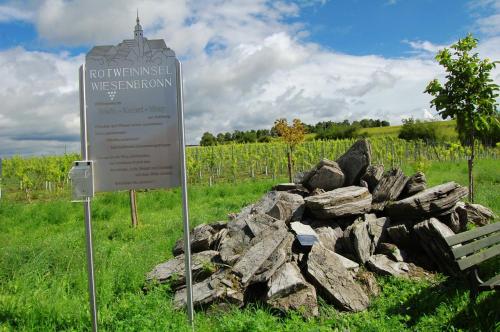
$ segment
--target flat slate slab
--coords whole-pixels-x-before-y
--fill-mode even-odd
[[[307,264],[307,274],[327,301],[333,303],[341,309],[349,311],[361,311],[367,308],[369,304],[369,298],[360,285],[356,283],[349,272],[342,263],[339,257],[318,243],[313,246],[309,254]]]
[[[306,287],[306,282],[302,276],[300,271],[296,264],[292,262],[287,262],[280,267],[273,275],[268,282],[268,289],[267,298],[271,299],[279,297],[283,297]]]
[[[390,259],[385,255],[381,254],[377,254],[372,256],[368,259],[367,263],[371,270],[381,275],[404,276],[406,276],[409,270],[409,268],[407,264],[403,262],[398,262]]]
[[[309,225],[304,224],[300,222],[294,222],[290,224],[291,229],[294,231],[298,240],[302,246],[311,246],[319,240],[319,238],[317,234],[311,226]]]
[[[454,208],[455,204],[462,198],[466,196],[468,192],[467,188],[461,186],[454,182],[449,182],[444,184],[429,188],[405,199],[390,203],[386,207],[386,211],[391,219],[404,221],[409,220],[420,220],[437,215],[444,214]]]
[[[315,288],[310,284],[306,282],[306,287],[295,291],[291,293],[286,296],[275,298],[267,300],[267,304],[276,309],[286,311],[291,310],[295,310],[307,318],[319,315],[319,311],[317,301],[317,297]]]
[[[307,197],[305,200],[306,206],[312,213],[316,217],[320,219],[329,219],[347,216],[364,214],[371,209],[372,197],[367,188],[355,186],[349,186],[330,191],[314,196]]]
[[[241,277],[242,284],[247,284],[254,275],[260,268],[262,265],[270,256],[285,238],[288,233],[287,229],[279,229],[272,232],[266,236],[260,241],[255,244],[242,254],[236,263],[233,267],[233,272]]]
[[[408,177],[405,176],[403,172],[400,168],[396,168],[385,172],[380,180],[377,185],[372,192],[372,210],[382,211],[386,204],[390,201],[396,200],[400,195],[405,187],[408,181]]]
[[[214,304],[215,303],[231,303],[239,307],[244,306],[244,297],[238,286],[228,274],[227,271],[221,271],[204,280],[193,285],[193,305],[197,307]],[[186,288],[182,288],[175,293],[174,298],[174,308],[181,308],[186,307],[186,300],[187,296],[186,292]]]
[[[162,283],[170,281],[174,287],[186,284],[185,283],[185,269],[184,254],[181,254],[172,259],[158,265],[150,272],[147,274],[146,281],[155,280]],[[206,270],[206,265],[212,263],[219,254],[217,251],[210,250],[201,252],[192,255],[192,272],[194,280],[199,280],[211,274]]]

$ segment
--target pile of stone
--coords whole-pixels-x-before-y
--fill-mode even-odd
[[[231,216],[229,221],[198,225],[191,233],[191,243],[194,285],[194,304],[198,307],[213,305],[222,306],[229,304],[240,306],[254,302],[265,303],[278,310],[299,310],[305,317],[318,315],[317,294],[341,310],[360,311],[368,308],[371,298],[379,292],[374,274],[407,277],[425,274],[424,268],[438,270],[451,275],[457,273],[443,237],[465,230],[468,221],[481,225],[487,223],[494,217],[490,210],[480,205],[464,203],[459,200],[467,195],[467,189],[451,181],[428,189],[425,176],[421,171],[409,177],[398,168],[385,171],[383,165],[371,165],[371,149],[368,141],[361,139],[336,161],[322,160],[309,172],[300,175],[294,183],[278,185],[258,202]],[[149,282],[169,282],[175,291],[174,304],[178,307],[185,307],[185,291],[183,241],[179,240],[173,249],[174,258],[155,267],[147,276]]]

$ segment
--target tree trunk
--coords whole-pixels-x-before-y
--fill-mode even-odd
[[[470,157],[468,161],[468,174],[469,184],[468,188],[469,192],[469,196],[468,196],[470,203],[474,203],[474,183],[473,170],[475,154],[475,145],[473,140],[471,147],[471,153]]]
[[[136,193],[133,189],[129,191],[130,199],[130,203],[132,227],[135,228],[138,226],[137,210],[136,197]]]
[[[289,181],[291,184],[292,180],[292,153],[290,147],[287,152],[288,162],[288,169]]]
[[[473,119],[472,118],[472,114],[469,115],[470,123],[470,141],[471,153],[468,162],[468,176],[469,184],[468,188],[469,192],[468,198],[470,203],[474,203],[474,185],[473,170],[475,154],[475,146],[474,142],[475,136]]]

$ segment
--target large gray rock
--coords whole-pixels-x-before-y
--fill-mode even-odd
[[[345,187],[337,189],[314,196],[307,197],[305,200],[306,206],[312,213],[316,217],[320,219],[329,219],[347,216],[363,214],[369,211],[371,207],[372,197],[367,188],[354,186]]]
[[[213,242],[213,236],[218,232],[211,226],[206,224],[202,224],[197,226],[190,232],[191,252],[195,253],[211,249],[211,246]],[[173,249],[174,256],[176,256],[184,253],[184,238],[180,238],[176,243]]]
[[[342,251],[342,242],[343,232],[340,226],[334,223],[330,226],[323,226],[315,228],[316,233],[318,236],[319,240],[323,246],[332,251],[337,252]]]
[[[279,220],[272,217],[268,215],[259,212],[255,214],[249,215],[246,219],[245,217],[245,222],[253,237],[258,237],[268,232],[272,229],[278,227],[286,227],[283,221],[280,222]]]
[[[372,209],[380,211],[384,209],[385,205],[390,201],[396,200],[398,198],[405,187],[408,179],[404,174],[400,168],[395,168],[397,169],[392,169],[384,173],[378,184],[372,192]]]
[[[399,223],[391,226],[387,228],[387,232],[390,239],[399,247],[407,248],[411,248],[413,245],[413,240],[411,236],[410,229],[408,229],[407,225],[403,223]]]
[[[268,282],[268,288],[267,299],[272,299],[286,296],[299,290],[307,287],[307,283],[302,276],[300,271],[296,264],[292,262],[287,262],[278,269],[273,275]]]
[[[261,266],[254,275],[249,283],[260,283],[267,282],[270,278],[276,271],[279,268],[286,262],[292,260],[292,245],[295,238],[292,233],[288,233],[284,240],[281,243],[269,257]]]
[[[233,272],[241,278],[241,282],[245,285],[249,282],[262,265],[271,255],[286,237],[288,233],[286,229],[280,228],[264,237],[258,242],[256,243],[240,256],[233,268]]]
[[[355,271],[359,268],[359,264],[335,252],[333,252],[335,256],[339,258],[341,263],[347,270],[351,270]]]
[[[371,270],[378,274],[382,275],[401,276],[406,276],[409,271],[409,267],[406,263],[394,261],[390,259],[386,256],[381,254],[378,254],[371,256],[367,262],[367,264]]]
[[[399,201],[393,202],[386,206],[386,212],[391,219],[398,220],[421,220],[430,217],[445,214],[451,210],[460,199],[466,196],[468,192],[467,188],[461,186],[453,182],[449,182],[422,191],[412,196]]]
[[[241,254],[247,250],[251,245],[251,241],[253,237],[253,233],[249,230],[244,217],[238,218],[228,223],[227,233],[224,238],[220,240],[219,250],[222,262],[229,265],[233,265],[235,261],[239,258]],[[249,218],[248,214],[245,218]]]
[[[438,217],[438,219],[447,225],[451,229],[456,233],[462,232],[467,230],[467,223],[469,222],[473,223],[478,226],[483,226],[487,224],[495,218],[493,212],[489,209],[479,204],[466,203],[459,201],[451,211],[447,214]]]
[[[454,235],[454,232],[448,227],[435,218],[431,218],[416,224],[413,229],[416,234],[420,239],[420,245],[439,268],[443,272],[452,275],[457,275],[457,268],[450,250],[444,238]]]
[[[383,241],[385,237],[386,229],[389,225],[389,220],[385,217],[374,219],[368,218],[368,220],[357,219],[350,227],[349,225],[344,232],[345,241],[351,249],[360,264],[364,264],[375,251],[379,243]]]
[[[342,171],[336,162],[324,159],[310,172],[306,182],[303,182],[305,186],[312,190],[319,188],[328,191],[342,187],[344,183],[344,175]]]
[[[304,209],[304,200],[302,196],[297,194],[294,194],[282,191],[271,191],[264,195],[261,200],[251,207],[251,213],[261,213],[266,214],[274,218],[287,222],[301,220]]]
[[[376,249],[376,253],[385,255],[391,259],[398,262],[402,262],[405,261],[406,257],[406,253],[398,248],[395,244],[386,242],[380,242]]]
[[[285,296],[275,298],[267,300],[267,304],[276,309],[283,310],[281,311],[295,310],[302,314],[303,316],[307,318],[319,315],[319,312],[317,302],[317,297],[315,288],[310,284],[306,282],[306,287],[300,289]]]
[[[365,173],[361,178],[362,181],[365,181],[368,187],[369,191],[373,193],[373,191],[381,180],[384,173],[384,166],[382,165],[369,165],[367,168]]]
[[[348,151],[339,158],[337,162],[345,177],[344,186],[349,186],[358,184],[361,177],[365,172],[367,168],[371,162],[371,148],[370,144],[366,139],[362,139],[353,144]]]
[[[419,171],[409,178],[409,179],[403,191],[402,196],[403,197],[408,197],[413,195],[426,189],[427,185],[426,178],[424,173]]]
[[[495,218],[494,213],[490,209],[479,204],[463,203],[459,202],[456,207],[457,213],[461,215],[466,218],[468,222],[471,222],[478,226],[483,226],[489,223]]]
[[[150,281],[154,280],[160,283],[170,282],[173,287],[176,287],[185,284],[185,266],[184,255],[182,254],[174,258],[158,265],[150,272],[146,275],[146,281]],[[219,255],[219,253],[212,250],[202,252],[193,254],[192,257],[192,273],[194,281],[201,280],[211,275],[216,268],[215,261]]]
[[[238,285],[227,271],[221,271],[200,282],[193,285],[193,303],[195,307],[206,306],[213,304],[222,303],[224,304],[231,303],[239,307],[244,306],[244,297]],[[186,298],[187,300],[186,287],[176,292],[174,298],[174,308],[181,308],[186,307]]]
[[[466,210],[465,209],[465,203],[461,202],[457,202],[454,208],[447,214],[438,217],[438,219],[446,225],[455,233],[459,233],[465,231],[467,228],[468,219]]]
[[[318,243],[313,246],[309,254],[307,264],[307,274],[309,277],[326,300],[336,305],[341,309],[349,311],[360,311],[366,309],[369,304],[369,299],[367,295],[360,286],[353,279],[349,271],[343,265],[339,258],[333,253]]]

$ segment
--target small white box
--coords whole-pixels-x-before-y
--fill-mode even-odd
[[[85,201],[90,198],[94,197],[94,190],[93,167],[93,161],[75,161],[74,165],[70,171],[69,176],[71,180],[72,184],[72,202],[78,202]]]

